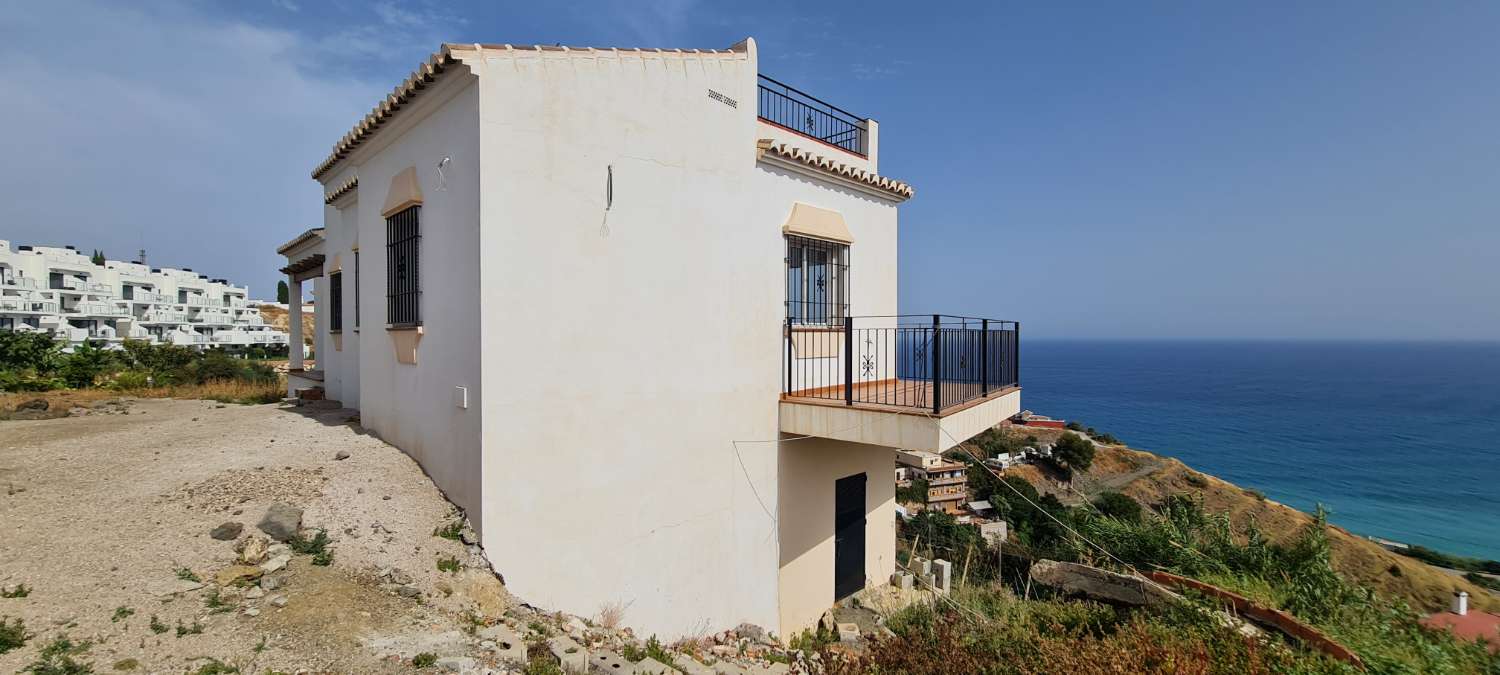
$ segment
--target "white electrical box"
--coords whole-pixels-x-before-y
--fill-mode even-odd
[[[468,403],[467,388],[462,386],[456,386],[454,393],[454,404],[461,409],[468,409]]]

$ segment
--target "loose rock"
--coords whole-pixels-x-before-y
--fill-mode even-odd
[[[337,452],[334,456],[334,461],[341,461],[346,459],[350,457],[350,453],[342,450]]]
[[[246,539],[245,543],[240,553],[240,559],[244,564],[251,565],[257,565],[266,560],[268,543],[263,537],[253,536]]]
[[[237,539],[243,530],[243,524],[239,522],[229,521],[221,524],[210,531],[210,536],[216,540],[227,541]]]
[[[260,567],[241,565],[235,565],[222,569],[215,574],[215,581],[221,586],[228,586],[236,583],[242,580],[253,580],[258,578],[264,573]]]
[[[295,537],[301,527],[303,509],[277,502],[271,504],[262,520],[258,524],[258,528],[274,540],[281,542],[285,542]]]

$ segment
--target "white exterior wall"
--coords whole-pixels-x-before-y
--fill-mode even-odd
[[[776,438],[777,348],[780,333],[782,248],[777,221],[756,231],[745,218],[752,187],[755,64],[753,56],[603,55],[595,59],[552,53],[486,58],[481,75],[483,172],[483,328],[486,350],[505,357],[484,361],[486,548],[514,591],[532,603],[591,616],[609,601],[626,605],[625,622],[648,634],[679,635],[746,621],[774,628],[776,613],[775,444],[731,444],[731,440]],[[613,205],[605,219],[605,189],[609,166],[613,167]],[[709,98],[708,88],[738,100],[737,108]]]
[[[785,221],[795,201],[841,212],[852,233],[850,302],[853,315],[896,314],[896,204],[849,187],[757,162],[755,140],[775,136],[827,154],[840,152],[790,134],[778,135],[756,119],[756,51],[749,50],[733,55],[484,50],[460,55],[474,72],[445,76],[321,180],[328,189],[359,175],[358,202],[337,204],[325,212],[326,254],[345,256],[354,240],[346,223],[352,208],[363,250],[363,322],[357,356],[319,351],[330,393],[346,402],[355,361],[363,424],[415,457],[475,523],[491,560],[516,594],[537,605],[589,616],[611,603],[626,607],[625,622],[644,634],[677,636],[749,621],[786,634],[806,627],[831,601],[834,480],[861,471],[869,473],[867,574],[878,583],[894,563],[894,507],[889,448],[831,441],[780,442],[778,409],[784,366]],[[422,336],[415,365],[397,364],[385,330],[385,229],[379,212],[393,175],[414,165],[422,187]],[[353,296],[345,296],[344,352],[350,347]],[[454,407],[455,386],[467,387],[469,410]],[[606,213],[606,179],[613,171],[613,202]],[[737,107],[709,97],[709,89],[736,100]],[[448,157],[441,180],[435,166]]]
[[[358,281],[355,275],[354,251],[359,243],[359,203],[357,198],[348,198],[326,208],[325,221],[335,224],[324,228],[322,248],[325,256],[324,273],[316,282],[316,307],[332,307],[331,277],[336,271],[343,274],[343,326],[339,334],[332,333],[331,312],[315,312],[320,349],[317,353],[317,368],[325,372],[323,384],[326,396],[350,408],[360,408],[360,349],[363,327],[356,328],[355,286]],[[377,337],[384,338],[384,307],[382,302],[378,322],[375,326]],[[384,296],[384,258],[382,254],[378,267],[382,301]],[[384,243],[383,223],[379,242]],[[384,253],[384,245],[378,249]]]
[[[358,200],[325,209],[325,273],[335,253],[346,271],[344,351],[333,350],[324,321],[326,276],[319,278],[318,333],[324,344],[317,354],[327,382],[337,381],[328,392],[346,404],[357,401],[363,425],[416,459],[450,500],[466,510],[476,527],[481,527],[481,359],[479,319],[479,194],[478,89],[473,76],[461,73],[444,78],[335,172],[323,178],[325,185],[338,185],[357,173],[360,183]],[[395,174],[415,166],[424,199],[421,209],[420,269],[422,336],[417,348],[415,365],[396,362],[395,337],[386,327],[386,224],[380,211]],[[352,331],[354,307],[352,245],[361,243],[360,303],[361,327],[357,339]],[[469,407],[462,410],[455,405],[454,387],[467,387]],[[444,157],[450,157],[444,182],[435,168]]]

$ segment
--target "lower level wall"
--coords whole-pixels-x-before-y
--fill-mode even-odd
[[[886,583],[894,571],[896,527],[894,468],[892,448],[817,438],[783,441],[779,450],[779,522],[780,544],[779,605],[780,634],[789,637],[813,626],[834,601],[835,482],[840,478],[866,473],[866,586]]]

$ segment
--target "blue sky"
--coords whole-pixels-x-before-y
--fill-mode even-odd
[[[0,239],[102,248],[113,257],[131,257],[143,244],[156,264],[184,266],[250,283],[254,294],[269,296],[277,279],[274,246],[321,220],[320,188],[307,173],[341,134],[442,41],[722,48],[748,35],[759,40],[763,71],[881,124],[881,172],[914,183],[919,195],[901,208],[902,311],[959,313],[1021,320],[1032,338],[1233,338],[1500,339],[1500,39],[1500,3],[979,3],[716,3],[673,0],[603,3],[309,2],[37,3],[12,6],[0,16],[0,82],[10,98],[0,110],[5,136],[0,191],[10,208],[0,222]]]

